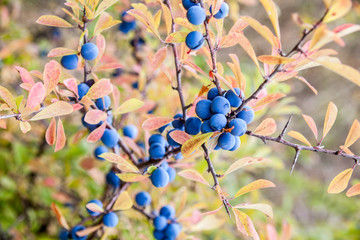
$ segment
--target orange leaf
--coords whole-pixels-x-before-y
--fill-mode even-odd
[[[258,68],[259,70],[260,68],[256,55],[256,54],[250,42],[243,34],[239,34],[237,37],[238,41],[238,43],[244,50],[249,56]]]
[[[46,131],[45,137],[46,141],[49,145],[51,145],[55,144],[56,134],[56,125],[55,118],[52,118],[52,119]]]
[[[60,208],[59,209],[55,203],[52,203],[51,206],[51,208],[55,215],[57,219],[59,224],[64,228],[68,230],[70,229],[69,225],[68,225],[66,220],[61,211]]]
[[[323,133],[323,140],[332,127],[336,119],[338,111],[336,105],[332,102],[330,102],[328,106],[324,122]]]
[[[166,26],[167,30],[167,34],[169,34],[171,32],[172,24],[172,19],[170,9],[161,1],[160,0],[161,4],[162,10],[165,21]]]
[[[309,115],[302,114],[303,117],[309,127],[313,133],[315,137],[316,141],[318,137],[318,132],[316,124],[312,117],[308,116]]]
[[[278,41],[277,42],[276,38],[267,26],[263,25],[253,18],[248,16],[246,16],[240,17],[245,21],[258,33],[274,47],[276,47],[278,50],[280,47]]]
[[[166,37],[165,42],[168,43],[178,43],[185,42],[186,36],[187,36],[189,32],[181,32],[180,31],[172,33]]]
[[[55,89],[60,79],[61,73],[61,67],[59,63],[54,60],[51,60],[50,62],[45,65],[45,67],[43,77],[44,85],[46,90],[46,94],[48,94]]]
[[[347,186],[353,172],[353,170],[354,169],[350,168],[346,170],[345,170],[334,177],[329,186],[327,192],[332,194],[336,194],[341,192],[346,189]]]
[[[190,180],[204,184],[208,186],[210,186],[210,184],[208,182],[200,173],[193,169],[187,169],[178,173],[178,175]]]
[[[91,124],[97,124],[102,121],[106,120],[107,116],[107,114],[103,111],[96,109],[92,109],[87,112],[84,119],[85,122]]]
[[[86,95],[87,96],[91,99],[95,99],[102,98],[111,93],[113,89],[113,87],[110,81],[110,79],[100,79],[99,81],[95,82],[95,84],[91,86],[91,87]]]
[[[69,55],[75,54],[79,53],[76,50],[64,48],[62,47],[58,47],[60,48],[55,48],[49,51],[51,52],[48,53],[48,57],[57,57]]]
[[[276,187],[275,184],[270,181],[262,179],[259,179],[247,185],[242,188],[235,194],[234,198],[236,198],[246,193],[251,192],[255,190],[261,189],[263,188],[267,188]]]
[[[303,143],[309,146],[312,146],[310,142],[300,133],[296,131],[291,131],[287,133],[290,137],[294,138]]]
[[[60,27],[73,27],[70,23],[59,17],[52,15],[44,15],[37,19],[36,23],[49,26]]]
[[[173,131],[169,134],[173,140],[182,145],[187,141],[191,139],[192,138],[191,135],[190,135],[183,131],[179,130],[175,130]]]
[[[329,62],[319,61],[315,61],[317,62],[325,67],[330,70],[336,73],[352,82],[357,85],[360,86],[360,72],[353,68],[353,67],[343,64],[335,62]]]
[[[355,119],[352,125],[345,142],[344,147],[344,148],[348,148],[349,147],[359,139],[360,135],[360,124],[358,120],[356,119]]]
[[[352,5],[352,1],[350,0],[334,0],[329,9],[329,10],[323,20],[326,23],[336,20],[346,15],[351,9]]]
[[[66,115],[72,113],[73,111],[73,106],[68,103],[64,101],[58,101],[50,105],[38,113],[33,117],[29,120],[32,121],[33,121],[49,118]]]
[[[208,133],[207,133],[196,136],[190,139],[183,144],[181,148],[182,155],[185,157],[189,156],[192,153],[197,149],[210,138],[213,134],[212,132]]]
[[[246,166],[254,164],[263,163],[268,160],[265,158],[260,158],[250,157],[247,157],[240,159],[231,164],[224,174],[224,176],[229,174],[237,170]]]
[[[357,184],[348,189],[347,193],[346,191],[346,196],[349,197],[356,196],[354,195],[359,195],[360,193],[360,183]]]
[[[261,135],[268,136],[276,132],[277,126],[275,120],[272,118],[268,118],[266,119],[260,123],[260,124],[253,132],[253,133]]]
[[[260,1],[264,7],[271,21],[276,33],[277,36],[280,40],[280,29],[279,25],[277,8],[275,4],[272,0],[260,0]]]
[[[281,93],[276,93],[268,95],[261,99],[256,103],[255,108],[258,108],[275,101],[286,96],[285,94]]]
[[[106,120],[103,124],[94,130],[90,133],[87,139],[88,142],[96,142],[101,139],[102,136],[105,130],[106,126]]]
[[[143,122],[142,127],[143,128],[146,130],[152,131],[157,129],[173,121],[173,119],[172,118],[164,117],[153,117],[148,119]]]
[[[60,150],[65,146],[66,140],[66,136],[65,134],[63,125],[61,119],[58,120],[57,129],[57,135],[55,148],[55,152],[59,151]]]
[[[288,57],[276,56],[266,55],[262,55],[257,57],[259,61],[260,61],[264,63],[274,65],[287,63],[292,62],[296,59],[286,58]]]

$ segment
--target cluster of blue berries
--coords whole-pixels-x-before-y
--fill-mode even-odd
[[[82,45],[81,50],[80,52],[82,57],[86,60],[93,60],[97,57],[99,52],[97,46],[93,43],[89,42]],[[62,57],[61,59],[61,63],[64,68],[70,70],[76,69],[78,64],[78,56],[77,54],[73,54],[71,55],[67,55]]]
[[[172,206],[168,205],[166,205],[161,208],[158,216],[155,217],[153,221],[154,229],[153,235],[156,240],[175,240],[181,231],[181,226],[177,221],[176,223],[175,214],[175,210]]]
[[[182,0],[182,3],[184,7],[187,11],[186,15],[189,22],[194,25],[198,25],[203,24],[206,19],[206,13],[199,2],[196,0]],[[185,42],[189,49],[193,50],[197,50],[201,48],[203,46],[204,42],[204,37],[202,33],[198,31],[191,31],[187,36],[185,40]],[[216,14],[212,15],[217,19],[222,19],[226,17],[228,15],[229,11],[229,7],[227,3],[223,2],[219,10]],[[210,6],[210,13],[212,13],[212,6]]]
[[[254,111],[249,106],[245,106],[237,115],[235,119],[228,121],[228,115],[231,111],[231,108],[237,108],[241,106],[244,93],[238,88],[234,88],[235,92],[231,90],[225,91],[221,97],[216,87],[209,90],[207,95],[207,99],[200,100],[195,107],[195,112],[200,119],[193,120],[187,125],[191,125],[191,131],[197,132],[199,128],[202,133],[215,132],[215,131],[222,132],[218,139],[218,143],[215,150],[221,149],[225,150],[234,151],[239,148],[241,142],[240,141],[239,137],[245,134],[247,129],[247,124],[251,123],[254,117]],[[190,130],[187,131],[189,134]]]
[[[121,14],[121,21],[122,21],[119,26],[119,30],[125,34],[126,34],[135,29],[136,28],[136,24],[135,19],[131,16],[125,11]]]

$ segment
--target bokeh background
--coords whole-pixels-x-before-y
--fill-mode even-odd
[[[93,146],[84,140],[74,143],[71,138],[80,128],[80,115],[67,118],[65,130],[68,136],[68,146],[57,154],[43,142],[46,121],[35,126],[30,133],[24,135],[19,131],[17,122],[12,119],[0,122],[3,128],[6,123],[7,129],[0,129],[0,239],[7,239],[11,235],[16,239],[56,239],[58,228],[55,217],[50,211],[50,205],[54,200],[61,205],[65,215],[77,217],[75,213],[85,214],[84,202],[103,194],[103,175],[110,166],[92,160]],[[284,221],[291,227],[292,239],[309,239],[323,240],[360,238],[360,204],[358,197],[348,198],[344,194],[330,195],[326,192],[329,183],[336,174],[352,166],[352,160],[327,155],[302,152],[293,174],[289,175],[294,154],[293,150],[274,143],[263,144],[260,140],[244,137],[242,146],[238,152],[232,155],[225,153],[213,155],[218,169],[223,170],[234,160],[244,156],[264,156],[273,160],[268,164],[239,171],[225,179],[222,184],[230,192],[234,193],[243,185],[260,178],[268,179],[276,184],[278,188],[253,192],[245,197],[247,202],[266,202],[273,205],[275,219],[269,219],[256,212],[249,212],[260,233],[265,237],[265,224],[270,223],[280,230]],[[36,19],[43,14],[65,16],[61,9],[64,1],[58,0],[47,1],[43,0],[1,0],[0,5],[0,84],[9,88],[20,95],[19,77],[13,66],[21,66],[31,70],[36,69],[42,71],[44,64],[48,61],[47,52],[54,47],[76,48],[80,33],[75,30],[49,28],[35,24]],[[301,82],[294,80],[268,86],[271,91],[281,90],[289,97],[259,112],[250,128],[254,129],[263,118],[271,116],[277,121],[280,130],[291,113],[295,114],[289,129],[302,132],[314,143],[313,137],[300,113],[312,116],[321,132],[327,105],[332,100],[340,110],[335,125],[324,142],[325,148],[336,149],[342,145],[354,119],[359,119],[360,88],[328,70],[319,67],[305,71],[301,74],[319,91],[317,96]],[[285,51],[291,49],[301,36],[301,30],[291,21],[291,14],[297,12],[305,21],[312,23],[321,17],[325,9],[322,0],[308,0],[298,1],[276,0],[279,7],[282,41]],[[131,71],[135,63],[128,44],[133,36],[121,34],[115,26],[105,34],[108,43],[107,50],[116,56],[127,70]],[[158,198],[159,206],[175,199],[184,185],[196,190],[188,195],[189,203],[205,201],[208,196],[214,198],[214,193],[204,188],[193,185],[177,177],[177,182],[166,192],[151,190],[147,184],[138,184],[135,189],[144,188],[165,195]],[[148,223],[134,213],[123,213],[131,218],[122,217],[118,235],[113,239],[151,239]],[[260,3],[255,0],[232,0],[231,17],[224,25],[229,29],[238,15],[251,15],[270,28],[270,23]],[[176,93],[172,92],[170,86],[163,86],[154,82],[149,85],[147,98],[160,103],[155,114],[172,116],[178,110],[165,99],[176,99]],[[254,66],[242,49],[239,46],[219,51],[218,60],[224,63],[230,60],[228,53],[237,53],[248,82],[248,93],[255,89],[261,80]],[[344,38],[346,46],[342,48],[334,43],[327,46],[336,50],[342,62],[360,70],[360,32]],[[193,234],[201,239],[242,239],[234,227],[234,219],[226,219],[225,228]],[[258,34],[249,28],[244,31],[258,55],[270,53],[269,46]],[[203,84],[188,73],[184,75],[187,101],[191,101]],[[358,1],[354,1],[354,8],[345,18],[332,23],[331,28],[347,22],[360,23]],[[129,1],[121,1],[110,9],[114,18],[119,18],[120,12],[128,7]],[[128,96],[129,83],[120,78],[116,80],[124,97]],[[144,34],[149,48],[156,49],[159,43],[148,34]],[[120,121],[141,123],[141,118],[135,115]],[[351,184],[359,182],[360,176],[357,168],[351,180]],[[204,161],[197,161],[197,168],[205,170]],[[197,64],[205,69],[205,63],[197,56]],[[357,154],[360,146],[357,142],[351,149]],[[133,96],[141,94],[134,91]]]

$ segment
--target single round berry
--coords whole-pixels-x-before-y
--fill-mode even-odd
[[[227,91],[225,95],[225,97],[230,103],[231,107],[233,107],[237,108],[241,105],[242,101],[242,100],[239,96],[241,92],[239,88],[234,88],[235,92],[234,92],[231,90]]]
[[[136,138],[138,134],[138,130],[136,126],[132,125],[126,125],[125,127],[124,125],[123,132],[124,136],[134,139]]]
[[[126,22],[125,21],[121,22],[119,26],[119,30],[125,34],[126,34],[135,29],[136,27],[136,22],[134,21],[130,22]]]
[[[159,128],[158,131],[161,133],[167,128],[165,127],[172,126],[172,123],[171,122]]]
[[[200,3],[195,3],[195,0],[182,0],[182,4],[186,10],[187,10],[193,6],[200,6]]]
[[[201,6],[193,6],[189,8],[187,12],[187,18],[191,24],[195,25],[199,25],[203,23],[204,22],[206,18],[206,14],[204,10]]]
[[[165,205],[167,206],[163,206],[160,210],[160,215],[163,216],[168,219],[173,218],[175,215],[175,209],[170,205]]]
[[[170,223],[172,224],[168,224],[165,230],[165,236],[171,239],[177,239],[175,238],[179,235],[180,231],[180,227],[179,224],[175,223]]]
[[[115,147],[118,143],[119,138],[118,134],[115,130],[111,129],[105,129],[105,130],[102,137],[101,138],[101,142],[102,140],[103,144],[109,148],[111,148]]]
[[[234,151],[238,149],[240,147],[241,143],[240,138],[236,136],[235,137],[235,143],[234,147],[229,150],[230,151]]]
[[[201,48],[203,46],[204,42],[204,38],[202,34],[198,31],[191,31],[186,37],[185,42],[188,48],[192,50],[197,50]]]
[[[163,216],[157,216],[154,220],[153,222],[155,229],[161,231],[165,229],[167,225],[167,218],[166,218]]]
[[[162,135],[158,134],[155,134],[151,136],[148,141],[149,145],[155,144],[158,143],[164,146],[166,145],[166,141],[164,137]]]
[[[110,213],[105,214],[103,218],[103,224],[108,227],[114,227],[118,224],[119,220],[117,214],[113,212],[108,212]]]
[[[177,129],[183,130],[184,128],[184,123],[181,118],[183,118],[183,115],[181,114],[177,114],[174,116],[174,120],[172,122],[173,127]]]
[[[79,99],[80,101],[83,97],[84,96],[86,95],[90,88],[86,83],[82,83],[77,86],[78,90]]]
[[[191,117],[187,119],[185,123],[185,132],[191,135],[197,135],[200,131],[201,124],[202,124],[200,119],[196,117]]]
[[[78,62],[78,56],[75,54],[71,55],[67,55],[62,57],[61,60],[61,64],[65,69],[72,70],[77,68]]]
[[[86,60],[93,60],[98,56],[99,50],[98,52],[98,47],[93,43],[86,43],[82,46],[81,51],[81,53],[82,57]]]
[[[203,133],[207,133],[212,132],[215,130],[211,127],[210,122],[210,120],[207,120],[203,122],[201,126],[201,132]],[[222,115],[221,113],[220,115]]]
[[[245,134],[247,129],[247,125],[245,121],[239,118],[238,118],[231,120],[228,125],[229,128],[234,128],[231,130],[231,134],[235,136],[241,136]]]
[[[76,234],[79,230],[80,231],[87,229],[85,227],[81,225],[76,225],[78,226],[73,227],[71,231],[71,238],[75,240],[83,240],[87,239],[87,235],[82,237],[81,237]]]
[[[176,176],[176,170],[173,168],[170,167],[166,170],[169,176],[169,182],[173,182]]]
[[[153,171],[153,172],[150,178],[152,183],[155,187],[160,188],[165,187],[169,182],[169,176],[167,172],[162,168],[160,167]]]
[[[215,87],[211,89],[210,89],[207,94],[208,101],[209,100],[211,100],[212,101],[215,97],[220,96],[220,95],[217,88]]]
[[[69,231],[65,230],[67,229],[62,228],[60,231],[58,236],[60,240],[68,240],[70,236]]]
[[[166,151],[165,146],[159,143],[155,143],[151,145],[149,149],[149,154],[151,159],[159,159],[164,157]]]
[[[143,207],[144,206],[149,205],[151,202],[151,197],[149,193],[145,191],[140,191],[142,192],[137,193],[135,197],[135,200],[138,205]]]
[[[161,163],[160,167],[167,171],[169,168],[169,166],[167,162],[165,161]]]
[[[224,133],[223,133],[219,136],[218,143],[219,147],[224,150],[229,150],[233,148],[235,144],[235,137],[231,134],[227,132]]]
[[[230,110],[231,109],[230,104],[230,103],[226,98],[221,96],[218,96],[214,98],[211,104],[211,111],[214,113],[218,113],[226,115]]]
[[[107,184],[108,184],[114,187],[115,188],[119,187],[120,186],[120,182],[121,182],[119,177],[112,171],[110,171],[106,176],[106,180]]]
[[[96,99],[95,103],[98,108],[98,109],[103,110],[108,109],[110,107],[111,101],[111,100],[109,96],[104,96],[106,97]]]
[[[154,229],[153,235],[156,240],[163,240],[165,237],[165,233],[163,231],[155,230]]]
[[[94,150],[94,154],[97,159],[102,161],[105,160],[104,158],[100,157],[101,154],[106,153],[109,151],[105,146],[99,146]]]
[[[254,111],[250,108],[252,107],[246,106],[242,109],[243,110],[239,112],[236,117],[241,119],[245,121],[247,123],[245,124],[249,124],[253,121],[254,117]]]
[[[211,128],[215,131],[219,131],[223,129],[226,125],[227,124],[227,120],[225,116],[226,115],[220,114],[214,114],[209,120]]]
[[[175,141],[175,140],[171,138],[170,133],[178,129],[173,129],[171,130],[167,133],[167,140],[170,146],[177,147],[181,145]]]
[[[209,119],[212,115],[211,110],[211,100],[210,100],[205,99],[201,100],[196,104],[195,111],[198,117],[199,117],[204,120],[205,120]]]
[[[227,3],[223,2],[219,10],[215,15],[214,13],[214,17],[217,19],[222,19],[226,17],[228,15],[229,11],[229,5]],[[210,11],[212,14],[212,6],[210,6]]]
[[[103,207],[103,205],[101,201],[96,199],[90,201],[86,204],[93,203],[97,205],[101,208]],[[102,213],[99,212],[95,212],[87,208],[86,207],[87,212],[92,216],[98,216]]]

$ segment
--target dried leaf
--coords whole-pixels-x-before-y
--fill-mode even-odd
[[[68,225],[66,220],[61,211],[60,208],[59,209],[55,203],[52,203],[51,206],[51,208],[55,215],[59,224],[64,228],[68,230],[70,229],[69,225]]]
[[[178,173],[178,175],[190,180],[204,184],[208,186],[210,186],[210,184],[208,182],[200,173],[193,169],[187,169]]]
[[[302,114],[303,117],[309,127],[313,133],[315,137],[316,141],[318,138],[318,132],[316,124],[312,117],[308,116],[309,115]]]
[[[350,168],[346,170],[345,170],[334,177],[329,186],[327,192],[332,194],[336,194],[341,192],[346,189],[347,186],[353,172],[353,170],[354,169]]]

